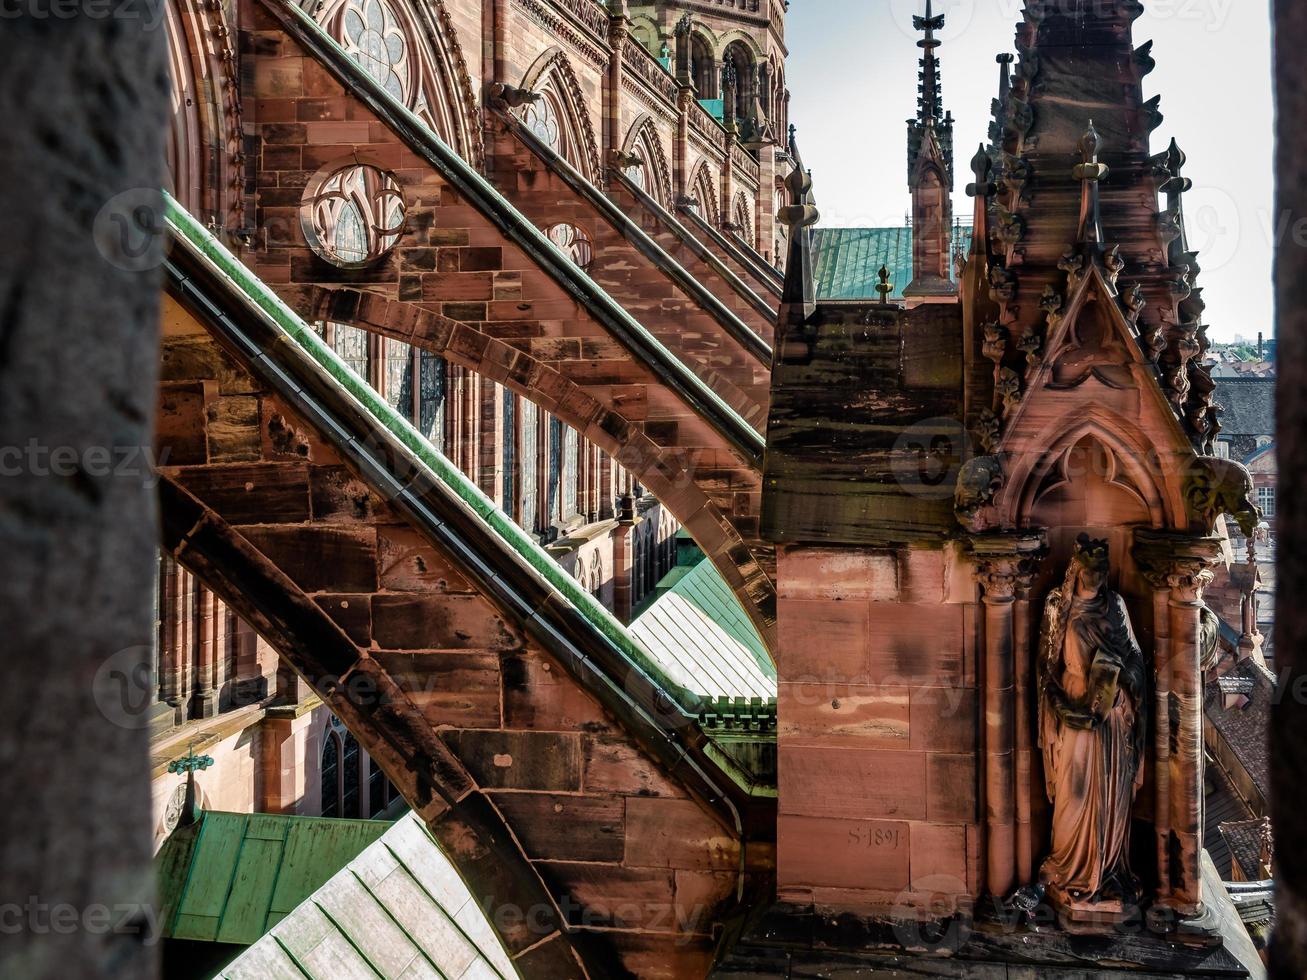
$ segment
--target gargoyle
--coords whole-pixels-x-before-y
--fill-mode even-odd
[[[527,89],[515,87],[501,82],[494,82],[487,88],[487,100],[490,105],[501,110],[507,110],[519,108],[525,105],[537,103],[543,98],[542,94],[531,91]]]
[[[1002,461],[996,456],[974,457],[963,465],[960,471],[955,491],[955,514],[959,523],[972,532],[979,530],[977,519],[981,510],[991,502],[1003,486]]]
[[[1246,537],[1252,536],[1261,518],[1260,512],[1255,502],[1255,490],[1252,476],[1245,466],[1235,461],[1210,457],[1199,457],[1192,465],[1186,475],[1184,490],[1185,501],[1191,517],[1201,522],[1208,531],[1214,530],[1220,515],[1228,514],[1233,517]]]

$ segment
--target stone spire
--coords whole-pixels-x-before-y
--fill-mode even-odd
[[[812,180],[810,172],[805,168],[798,149],[794,125],[789,129],[789,149],[795,167],[785,182],[791,201],[790,205],[780,209],[776,218],[788,227],[789,252],[782,294],[780,319],[782,324],[806,325],[817,308],[814,280],[814,261],[810,229],[819,219],[819,214],[812,200]]]
[[[945,15],[933,16],[933,0],[926,0],[925,16],[915,16],[913,20],[914,28],[925,35],[917,44],[924,51],[920,62],[918,92],[918,110],[916,118],[909,121],[909,180],[916,169],[919,157],[929,148],[926,133],[932,131],[945,164],[949,189],[952,190],[953,170],[953,121],[951,113],[945,114],[943,107],[940,67],[935,52],[941,43],[934,33],[944,27]]]
[[[951,278],[952,249],[953,129],[953,117],[943,111],[939,67],[935,52],[940,43],[935,34],[946,24],[944,15],[934,16],[932,0],[926,0],[925,15],[914,17],[914,27],[925,35],[918,43],[923,52],[920,64],[918,114],[908,122],[908,175],[912,201],[913,277],[903,295],[908,299],[943,301],[956,297],[957,289]]]

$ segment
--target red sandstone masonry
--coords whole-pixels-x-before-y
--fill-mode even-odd
[[[667,779],[557,663],[472,586],[447,555],[402,521],[387,503],[366,487],[287,405],[255,385],[190,318],[170,303],[161,398],[173,407],[159,436],[159,451],[170,449],[172,432],[191,447],[187,465],[164,468],[167,474],[223,516],[345,629],[363,657],[394,679],[503,813],[523,849],[558,896],[568,893],[583,906],[573,917],[642,933],[618,944],[630,970],[654,955],[674,972],[699,969],[711,944],[712,922],[734,891],[740,843]],[[205,391],[211,400],[223,390],[239,390],[261,404],[242,435],[259,454],[248,462],[225,464],[196,455],[216,424],[203,399],[178,400],[176,391]],[[406,761],[375,732],[359,730],[360,741],[411,801],[416,791]],[[278,439],[264,439],[271,419],[278,419]]]

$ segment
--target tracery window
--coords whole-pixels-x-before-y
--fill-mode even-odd
[[[566,223],[559,223],[548,228],[547,235],[551,241],[563,251],[574,264],[583,269],[588,269],[593,259],[593,244],[587,232],[577,226]]]
[[[411,65],[406,38],[393,12],[382,0],[347,0],[343,18],[343,34],[342,43],[348,55],[392,95],[406,105],[410,105],[411,91]]]
[[[547,95],[536,102],[527,104],[522,110],[522,119],[525,125],[540,139],[560,156],[564,154],[562,135],[562,129],[557,112],[551,99]]]
[[[329,173],[324,179],[309,183],[301,210],[301,219],[308,244],[324,260],[341,267],[356,267],[374,262],[390,251],[398,241],[404,224],[406,208],[401,189],[394,176],[368,164],[349,164]]]
[[[645,164],[639,163],[626,167],[625,173],[629,180],[638,188],[642,190],[647,190],[645,175]]]

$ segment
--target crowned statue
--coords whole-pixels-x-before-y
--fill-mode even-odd
[[[1109,559],[1107,543],[1081,534],[1062,585],[1048,596],[1042,628],[1039,667],[1039,734],[1045,768],[1047,794],[1053,805],[1051,849],[1040,870],[1040,884],[1056,907],[1072,919],[1119,913],[1138,900],[1139,886],[1129,864],[1131,809],[1143,777],[1147,703],[1144,661],[1122,596],[1108,588]]]

